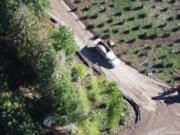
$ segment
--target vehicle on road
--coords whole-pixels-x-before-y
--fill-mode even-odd
[[[107,59],[110,64],[111,64],[113,68],[117,67],[120,63],[120,61],[110,48],[107,47],[101,39],[98,39],[94,41],[96,45],[97,46],[95,46],[97,51],[106,59]]]

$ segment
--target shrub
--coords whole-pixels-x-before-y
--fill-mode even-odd
[[[112,21],[110,22],[114,22],[115,21],[115,17],[112,16],[110,20]]]
[[[14,94],[10,91],[2,92],[1,90],[0,99],[0,116],[1,122],[4,124],[1,124],[1,134],[5,134],[14,135],[12,134],[19,135],[43,135],[42,131],[41,130],[41,125],[39,122],[35,121],[33,117],[30,114],[32,113],[28,111],[28,107],[33,110],[34,109],[32,103],[28,102],[28,104],[26,104],[26,100],[23,96]]]
[[[116,4],[115,2],[111,4],[110,7],[112,8],[117,7],[117,2]]]
[[[87,15],[86,15],[89,20],[91,17],[92,16],[90,11],[88,11]]]
[[[84,7],[84,8],[80,10],[82,11],[88,11],[89,9],[89,7]]]
[[[148,16],[148,13],[146,12],[144,12],[140,14],[139,13],[138,18],[142,19]]]
[[[176,15],[176,19],[179,20],[180,20],[180,14],[178,15]]]
[[[123,25],[125,22],[125,20],[123,20],[119,22],[114,25]]]
[[[84,0],[79,0],[80,3],[84,2]]]
[[[119,28],[117,28],[113,30],[114,35],[115,34],[119,32]]]
[[[162,9],[161,8],[160,12],[164,12],[168,11],[169,7],[166,7]]]
[[[127,21],[134,21],[135,19],[135,17],[133,16],[128,18],[127,17]]]
[[[145,29],[149,29],[153,27],[154,25],[154,23],[152,22],[148,24],[143,27]]]
[[[102,28],[103,27],[106,25],[106,22],[103,22],[99,24],[98,27]]]
[[[174,28],[173,27],[171,31],[174,32],[176,32],[180,30],[180,26],[178,26]]]
[[[122,12],[121,11],[114,14],[116,16],[121,16],[122,14]]]
[[[83,108],[83,104],[80,99],[79,97],[77,88],[68,77],[64,76],[64,78],[56,83],[54,97],[53,95],[54,102],[54,106],[56,109],[58,114],[61,114],[61,116],[57,117],[57,122],[63,125],[65,125],[71,122],[75,122],[80,121],[84,118],[85,113]],[[66,117],[61,117],[63,116],[68,116]]]
[[[146,38],[153,39],[154,39],[158,37],[158,34],[156,33],[155,33],[148,35],[148,37]]]
[[[170,37],[171,33],[171,32],[167,33],[164,33],[162,36],[162,38],[166,38]]]
[[[131,10],[131,6],[127,6],[122,9],[125,11],[130,11]]]
[[[107,7],[104,7],[104,11],[107,11]]]
[[[107,23],[111,23],[115,21],[115,18],[112,16],[108,21],[107,19]]]
[[[165,22],[165,23],[158,26],[160,28],[164,28],[167,24],[167,22]]]
[[[146,39],[147,37],[147,32],[143,32],[145,33],[139,35],[138,37],[141,39]]]
[[[93,6],[91,3],[88,7],[89,9],[90,10]]]
[[[88,28],[88,29],[92,29],[96,28],[97,24],[95,23],[93,23],[89,25]]]
[[[168,62],[169,61],[165,60],[162,62],[162,65],[165,69],[168,64]]]
[[[108,87],[109,92],[108,96],[109,94],[109,101],[107,102],[108,108],[108,113],[107,128],[116,128],[119,124],[120,116],[123,110],[123,99],[118,86],[117,83],[110,83]]]
[[[77,77],[83,78],[82,79],[86,77],[88,73],[85,66],[81,64],[80,64],[76,66],[72,69],[72,76],[76,78]]]
[[[126,35],[130,33],[131,30],[129,29],[127,30],[126,30],[122,33],[125,34],[126,34]]]
[[[168,1],[168,2],[172,4],[176,2],[178,0],[172,0]]]
[[[77,6],[73,9],[76,11],[80,11],[80,7],[78,6]]]
[[[66,27],[60,27],[57,33],[55,34],[54,39],[54,44],[53,42],[54,47],[57,51],[62,50],[66,53],[67,56],[71,56],[72,54],[76,52],[77,48],[77,46],[74,39],[74,35],[73,35],[72,31],[68,30],[70,29]]]
[[[159,15],[160,14],[155,14],[154,16],[156,19]]]
[[[108,88],[109,83],[103,75],[101,75],[98,79],[98,86],[101,90],[101,92],[106,92],[107,86]]]
[[[139,10],[143,9],[144,5],[145,4],[141,4],[141,5],[133,8],[133,10]]]
[[[81,87],[79,90],[79,92],[78,92],[80,100],[82,104],[82,109],[86,116],[89,112],[90,106],[89,105],[89,101],[87,96],[86,89],[85,89]]]
[[[129,43],[132,43],[136,41],[137,39],[138,38],[134,37],[129,39],[125,42]]]
[[[92,76],[89,82],[88,89],[89,89],[88,94],[88,98],[92,101],[98,101],[100,98],[100,89],[98,87],[98,81],[96,77]]]
[[[108,33],[108,36],[111,38],[113,35],[113,31],[110,29]]]
[[[100,100],[101,99],[100,92],[98,89],[91,89],[88,93],[88,97],[91,101],[95,102]]]
[[[140,29],[140,28],[139,24],[138,26],[136,26],[131,29],[132,31],[136,31]]]
[[[87,119],[83,121],[78,125],[78,129],[75,134],[76,135],[100,135],[100,132],[98,127],[98,123],[94,121],[91,121]]]
[[[103,35],[102,32],[98,32],[96,36],[98,37],[96,38],[102,38]]]
[[[167,21],[172,21],[177,17],[174,15],[172,16],[167,18]]]
[[[140,48],[137,48],[134,52],[135,54],[139,54],[140,52]]]
[[[99,12],[96,12],[94,16],[96,18],[98,18],[100,14]]]

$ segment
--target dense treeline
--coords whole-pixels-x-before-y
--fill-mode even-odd
[[[99,135],[100,131],[118,127],[118,123],[125,118],[120,116],[123,111],[128,112],[126,107],[123,104],[123,99],[116,83],[109,82],[102,77],[98,78],[88,73],[85,66],[81,65],[77,65],[73,68],[69,67],[73,62],[73,56],[77,49],[74,39],[73,33],[66,27],[55,27],[44,25],[44,17],[48,17],[45,8],[50,7],[49,0],[43,0],[32,1],[24,0],[2,0],[0,3],[0,54],[0,119],[1,121],[0,126],[2,134],[16,135],[36,135],[45,134],[45,130],[48,126],[47,123],[42,124],[46,116],[52,116],[56,119],[51,120],[53,124],[61,126],[66,133],[77,135]]]

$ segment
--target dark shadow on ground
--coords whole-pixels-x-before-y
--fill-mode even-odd
[[[177,91],[173,88],[171,88],[166,91],[162,93],[159,93],[159,96],[153,97],[151,98],[154,100],[163,100],[164,102],[165,103],[171,105],[169,104],[180,103],[180,91],[178,91],[176,95],[170,95],[176,92]]]
[[[81,50],[82,53],[90,62],[99,66],[101,66],[108,69],[112,69],[113,67],[112,68],[111,64],[108,63],[107,59],[106,59],[97,51],[95,47],[92,47],[88,48],[87,46],[85,47]]]
[[[8,82],[8,86],[9,86],[11,90],[15,90],[21,86],[24,86],[29,85],[36,82],[37,75],[36,74],[32,68],[24,63],[21,62],[15,55],[16,50],[7,46],[9,45],[5,42],[7,41],[0,41],[0,72],[4,74],[4,79]]]

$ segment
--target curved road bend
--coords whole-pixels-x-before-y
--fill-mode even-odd
[[[121,62],[120,66],[114,69],[108,69],[101,66],[100,67],[104,72],[107,79],[111,81],[116,81],[119,85],[121,92],[126,96],[131,98],[140,106],[142,114],[142,120],[137,129],[131,134],[136,135],[180,135],[180,104],[178,104],[179,101],[169,105],[165,104],[162,100],[152,100],[152,97],[158,96],[159,94],[170,88],[168,86],[155,81],[141,74],[137,71],[131,67],[126,65],[124,62]],[[55,17],[69,27],[70,27],[75,34],[75,38],[79,46],[82,50],[86,46],[91,47],[96,46],[92,40],[93,35],[89,31],[85,29],[85,27],[78,18],[78,17],[71,12],[69,7],[61,0],[51,0],[52,8],[49,12],[51,16]],[[89,52],[90,56],[88,57],[95,57],[95,54]]]

